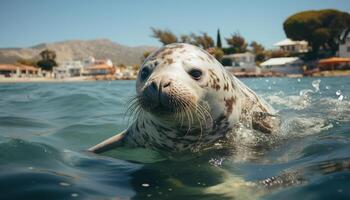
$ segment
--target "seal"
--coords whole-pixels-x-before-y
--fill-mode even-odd
[[[210,145],[219,140],[227,140],[227,135],[235,132],[240,125],[271,135],[275,133],[278,125],[273,108],[235,77],[226,71],[224,67],[210,54],[198,47],[183,43],[174,43],[162,47],[150,55],[143,63],[138,74],[136,85],[136,95],[129,108],[134,115],[133,122],[126,130],[96,145],[88,150],[97,153],[101,153],[119,146],[141,147],[174,152],[179,152],[195,148],[202,145]]]

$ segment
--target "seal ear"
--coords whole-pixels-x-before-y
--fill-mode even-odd
[[[128,130],[125,130],[120,133],[107,139],[100,143],[88,149],[88,151],[95,153],[102,153],[111,149],[122,145],[123,143],[124,138],[126,137],[127,131]]]

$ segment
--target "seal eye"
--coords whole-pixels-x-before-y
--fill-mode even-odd
[[[192,75],[192,78],[196,79],[194,80],[199,80],[200,79],[202,75],[202,71],[201,71],[198,69],[193,69],[188,72],[191,77]]]
[[[150,71],[147,67],[146,67],[142,69],[141,74],[141,78],[142,80],[146,79],[149,75]]]

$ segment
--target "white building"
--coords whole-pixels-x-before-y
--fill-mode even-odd
[[[274,44],[274,46],[278,47],[281,51],[289,53],[303,53],[308,52],[308,42],[304,41],[294,41],[290,39],[287,38]]]
[[[230,66],[225,66],[228,67],[233,67],[232,70],[235,71],[256,71],[255,58],[255,54],[254,54],[250,52],[246,52],[244,53],[240,53],[225,55],[224,54],[223,59],[227,59],[231,60],[232,65]]]
[[[83,71],[83,67],[84,67],[81,61],[64,61],[66,62],[62,62],[58,67],[54,67],[53,69],[53,73],[55,78],[63,78],[72,77],[81,76],[81,75]]]
[[[350,30],[347,34],[346,31],[344,31],[342,35],[342,38],[339,44],[339,57],[350,57]]]
[[[282,57],[278,58],[271,58],[267,60],[260,64],[262,71],[272,71],[287,74],[299,74],[303,73],[302,67],[303,63],[303,62],[300,58],[296,57]]]
[[[83,63],[84,67],[89,66],[94,64],[96,60],[93,56],[89,56],[89,57],[83,60]]]

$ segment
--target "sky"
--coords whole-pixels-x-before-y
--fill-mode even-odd
[[[255,41],[262,43],[265,47],[270,48],[277,42],[285,38],[283,23],[286,18],[294,13],[306,10],[314,10],[330,8],[350,12],[350,0],[227,0],[120,0],[0,0],[0,48],[17,47],[28,47],[45,42],[53,42],[76,39],[85,40],[106,38],[118,43],[129,46],[150,45],[160,46],[162,44],[156,39],[151,37],[152,33],[150,27],[172,30],[176,35],[206,32],[216,40],[216,31],[220,28],[222,40],[234,33],[239,32],[248,42]]]

